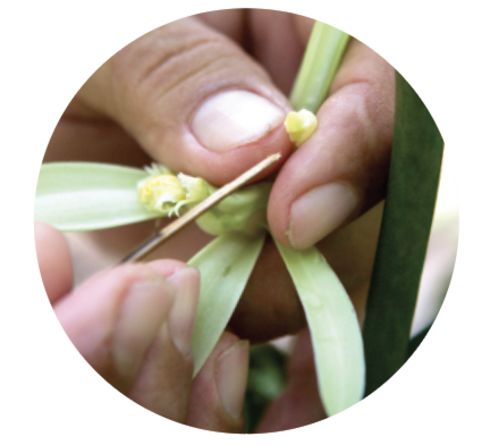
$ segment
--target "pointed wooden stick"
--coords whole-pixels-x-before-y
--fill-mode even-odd
[[[282,154],[278,153],[269,156],[231,182],[222,187],[205,200],[187,212],[182,216],[166,226],[158,233],[154,235],[123,259],[120,263],[126,263],[138,261],[147,255],[171,237],[187,226],[219,202],[246,184],[252,179],[265,170],[280,159]]]

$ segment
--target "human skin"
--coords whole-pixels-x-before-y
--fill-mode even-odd
[[[34,227],[36,248],[41,275],[49,300],[59,321],[70,339],[83,357],[106,381],[135,402],[155,413],[174,421],[202,429],[232,433],[243,433],[244,423],[243,403],[248,372],[249,343],[228,332],[223,333],[215,348],[196,377],[192,378],[193,360],[190,346],[199,293],[199,271],[175,260],[158,260],[143,264],[120,265],[100,272],[78,287],[73,289],[73,271],[68,245],[63,234],[47,224],[37,222]],[[300,336],[289,367],[289,381],[285,392],[268,411],[258,428],[258,432],[279,431],[305,425],[323,419],[325,415],[317,390],[311,343],[308,332],[304,330]]]
[[[61,233],[46,223],[35,223],[35,239],[41,275],[49,299],[59,321],[70,339],[83,357],[104,379],[122,393],[145,408],[169,419],[192,426],[223,432],[242,432],[244,423],[242,406],[245,392],[248,369],[249,343],[225,332],[194,381],[191,340],[199,294],[199,271],[176,260],[159,260],[143,264],[122,265],[100,272],[74,290],[72,267],[67,242]]]
[[[277,169],[268,209],[268,221],[273,235],[287,247],[304,248],[316,243],[337,272],[353,301],[360,317],[371,270],[379,224],[379,208],[360,218],[384,197],[392,138],[394,99],[394,71],[381,57],[357,40],[351,40],[329,96],[318,112],[319,130],[295,152],[282,125],[286,112],[292,108],[286,98],[294,80],[313,22],[309,19],[275,11],[259,10],[226,10],[184,19],[154,30],[127,46],[108,61],[88,80],[69,105],[56,130],[46,153],[45,160],[90,160],[141,166],[156,160],[174,170],[201,177],[218,186],[232,179],[271,153],[282,152],[283,160]],[[294,288],[273,243],[269,240],[230,324],[230,328],[242,337],[260,341],[299,331],[305,325],[304,316]],[[151,232],[151,223],[115,230],[120,240],[117,246],[108,244],[109,237],[93,235],[104,248],[120,256]],[[244,104],[246,127],[243,131],[234,127],[235,102]],[[180,243],[192,244],[192,239],[203,239],[194,227]],[[226,101],[230,91],[239,93],[239,101]],[[264,109],[260,120],[253,119],[259,107]],[[133,238],[123,236],[125,230],[134,234]]]

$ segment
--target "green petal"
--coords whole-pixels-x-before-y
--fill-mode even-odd
[[[217,343],[227,324],[241,296],[262,249],[265,238],[265,233],[257,237],[251,237],[237,233],[221,235],[210,243],[189,261],[189,265],[196,267],[201,271],[201,290],[199,303],[192,341],[192,346],[194,358],[194,376],[199,371]]]
[[[36,193],[35,208],[35,220],[46,222],[63,231],[74,231],[93,230],[125,225],[159,217],[158,213],[148,211],[141,203],[138,196],[137,183],[148,175],[144,170],[108,164],[77,162],[44,163],[40,171]]]
[[[276,241],[276,244],[296,287],[305,311],[312,339],[317,375],[322,402],[329,416],[339,413],[361,400],[364,391],[365,371],[362,336],[354,308],[344,288],[334,272],[319,251],[314,247],[301,251],[286,248]]]

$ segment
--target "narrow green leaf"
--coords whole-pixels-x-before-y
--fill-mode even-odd
[[[339,413],[361,400],[364,390],[365,373],[362,338],[360,328],[354,308],[342,284],[321,253],[314,247],[301,251],[286,248],[276,241],[276,244],[296,287],[305,311],[312,339],[317,375],[322,402],[329,416]]]
[[[406,360],[414,311],[435,207],[443,150],[443,140],[432,117],[419,97],[402,76],[396,73],[396,108],[393,147],[386,200],[363,328],[367,371],[366,395],[372,393],[396,373]]]
[[[340,63],[347,44],[349,40],[349,35],[333,27],[321,22],[316,21],[314,25],[301,65],[290,96],[290,102],[297,111],[304,108],[314,113],[316,113],[326,98]]]
[[[35,206],[35,220],[49,223],[62,231],[79,231],[100,229],[134,223],[159,217],[158,213],[148,211],[139,201],[137,186],[138,181],[148,176],[144,170],[107,164],[76,162],[44,163],[40,171],[36,193]]]
[[[236,232],[219,236],[194,256],[188,264],[198,268],[201,273],[201,291],[192,341],[192,346],[194,358],[194,376],[199,371],[213,349],[227,325],[240,298],[262,249],[265,238],[265,233],[255,237],[250,237]]]

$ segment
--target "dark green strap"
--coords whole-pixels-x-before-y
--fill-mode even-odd
[[[406,361],[411,327],[435,207],[443,150],[443,141],[435,123],[422,101],[402,76],[396,73],[396,108],[393,146],[386,200],[363,328],[366,363],[366,395],[370,394],[391,378]]]

